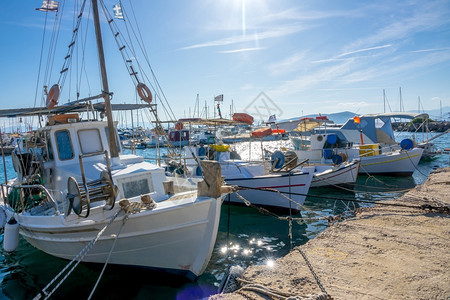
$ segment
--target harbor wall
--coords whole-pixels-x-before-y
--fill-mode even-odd
[[[450,217],[449,213],[450,201],[450,167],[433,171],[426,182],[396,199],[389,201],[393,206],[378,205],[357,209],[355,217],[334,224],[304,245],[294,248],[288,255],[275,261],[272,267],[260,265],[247,268],[239,281],[239,289],[232,293],[212,296],[211,299],[276,299],[275,295],[310,297],[313,299],[349,299],[450,299]]]

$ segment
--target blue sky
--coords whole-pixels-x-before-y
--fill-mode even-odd
[[[404,111],[418,110],[418,96],[425,111],[450,105],[450,1],[347,1],[317,0],[313,1],[223,0],[193,0],[141,1],[133,0],[133,6],[151,66],[175,115],[180,118],[192,112],[198,93],[202,108],[206,101],[212,111],[214,95],[224,94],[222,113],[228,115],[232,101],[237,112],[245,111],[264,116],[276,112],[278,120],[309,114],[324,114],[348,110],[359,114],[383,112],[383,88],[388,100],[387,110],[398,111],[400,106],[399,88],[401,87]],[[37,85],[40,57],[46,13],[35,10],[43,1],[4,1],[0,9],[0,27],[2,39],[0,46],[1,66],[0,80],[2,89],[0,99],[2,108],[25,107],[42,104],[41,97],[43,78],[49,86],[55,83],[63,64],[72,32],[74,1],[65,1],[63,17],[57,43],[58,48],[48,69],[49,76],[45,76],[46,63],[51,30],[46,31],[40,79]],[[136,94],[106,23],[103,31],[110,90],[114,92],[113,103],[136,103]],[[76,98],[75,86],[79,86],[81,95],[86,96],[99,93],[100,87],[93,36],[87,35],[84,73],[90,73],[88,81],[73,68],[65,82],[60,104]],[[52,29],[55,14],[50,12],[47,17],[47,28]],[[130,16],[129,1],[125,0],[122,4]],[[105,1],[106,7],[111,8],[119,1]],[[72,63],[81,65],[81,56]],[[78,84],[75,78],[82,78]]]

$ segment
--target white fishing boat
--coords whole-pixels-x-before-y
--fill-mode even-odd
[[[360,159],[359,174],[367,175],[408,176],[412,175],[416,169],[424,150],[414,146],[414,142],[409,139],[403,140],[400,144],[370,143],[365,142],[365,135],[359,130],[349,130],[343,131],[331,128],[320,128],[316,130],[323,122],[315,120],[311,123],[317,123],[307,128],[311,131],[309,138],[310,143],[294,150],[300,159],[307,159],[311,162],[324,163],[339,163]],[[384,131],[378,130],[373,130],[374,136],[383,137],[383,141],[387,141],[390,136]],[[357,141],[356,136],[364,142],[361,144],[353,144]],[[302,130],[302,124],[299,124],[298,130]],[[370,122],[374,126],[376,122]],[[349,141],[346,137],[351,137]]]
[[[225,181],[228,185],[234,185],[245,188],[250,188],[239,191],[239,194],[252,203],[252,204],[286,212],[290,210],[294,214],[300,211],[310,187],[313,176],[313,170],[305,168],[301,170],[289,172],[271,173],[267,173],[263,164],[232,160],[224,160],[220,161]],[[230,200],[232,203],[245,204],[243,200],[234,194],[231,194]],[[273,192],[274,189],[279,192]]]
[[[146,146],[146,142],[142,139],[140,140],[134,139],[131,139],[127,140],[122,140],[121,143],[123,148],[128,149],[144,149],[148,146]]]
[[[359,160],[354,160],[337,164],[311,164],[314,168],[314,174],[311,185],[311,188],[322,187],[326,187],[347,186],[352,187],[356,182],[358,176],[360,164]]]
[[[241,160],[237,154],[229,149],[230,145],[219,145],[205,146],[201,145],[191,146],[187,146],[184,148],[186,156],[186,164],[192,175],[197,176],[202,174],[201,166],[199,165],[200,161],[206,158],[212,158],[216,160],[220,163],[223,177],[227,185],[242,187],[239,194],[256,206],[260,206],[267,207],[273,210],[296,213],[300,211],[310,187],[313,176],[313,171],[314,167],[308,168],[307,167],[293,171],[287,172],[283,171],[277,172],[271,172],[270,167],[270,161],[250,162]],[[230,197],[230,203],[245,205],[244,200],[232,193]]]
[[[92,0],[92,11],[97,37],[103,86],[101,95],[78,100],[76,104],[57,106],[61,86],[55,84],[47,94],[47,106],[40,108],[0,110],[0,116],[48,115],[48,121],[46,125],[34,131],[26,143],[26,148],[13,154],[13,165],[19,177],[2,186],[2,200],[1,207],[10,222],[5,226],[4,249],[11,252],[17,245],[18,233],[35,247],[51,255],[65,259],[96,263],[144,267],[177,273],[192,278],[199,276],[205,269],[209,261],[217,235],[222,200],[220,166],[217,162],[201,162],[205,173],[204,180],[190,181],[191,185],[166,176],[163,168],[149,163],[139,156],[122,154],[112,114],[114,107],[110,101],[113,94],[109,92],[101,38],[97,1]],[[133,73],[139,97],[148,104],[138,106],[152,109],[150,89]],[[106,114],[107,121],[100,121],[95,118],[80,118],[81,111],[95,117],[94,110],[99,110]],[[103,99],[104,103],[91,104],[97,98]],[[73,33],[79,31],[77,26]],[[80,12],[78,18],[84,15]]]

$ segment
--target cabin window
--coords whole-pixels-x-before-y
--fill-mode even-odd
[[[45,138],[47,142],[47,146],[48,160],[53,160],[54,156],[53,158],[53,151],[50,135],[51,134],[47,131],[45,134]]]
[[[189,140],[189,131],[183,131],[182,134],[182,140]]]
[[[145,176],[141,176],[130,178],[122,182],[123,192],[123,196],[126,198],[130,198],[150,193],[154,191],[153,183],[151,174],[145,174]]]
[[[55,132],[55,134],[58,152],[60,160],[68,160],[73,158],[74,156],[73,149],[72,145],[69,131],[65,130]]]
[[[98,129],[84,129],[78,131],[78,137],[80,142],[81,150],[83,154],[88,154],[92,153],[101,152],[103,151],[103,148],[101,140],[100,133]]]

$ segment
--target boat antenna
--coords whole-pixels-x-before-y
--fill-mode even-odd
[[[106,69],[102,37],[99,18],[98,5],[97,0],[92,0],[92,4],[94,24],[96,37],[99,60],[101,73],[102,83],[103,88],[102,93],[105,103],[105,114],[107,118],[108,129],[109,133],[109,141],[110,155],[114,164],[114,158],[119,157],[116,138],[115,130],[112,115],[112,108],[110,100],[113,94],[109,92],[109,90]]]

